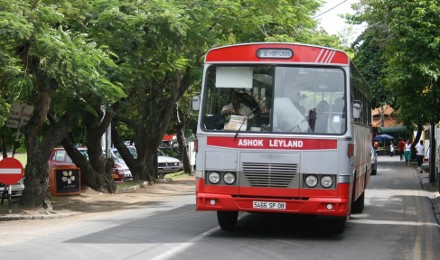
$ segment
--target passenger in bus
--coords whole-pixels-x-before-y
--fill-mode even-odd
[[[342,118],[343,116],[345,119],[345,115],[343,114],[344,110],[344,102],[343,98],[340,97],[335,99],[332,109],[332,112],[336,113],[340,113]]]
[[[319,133],[327,133],[328,131],[329,108],[330,107],[328,102],[324,100],[322,100],[317,104],[316,111],[316,120],[314,132]]]
[[[273,117],[274,125],[274,130],[284,132],[311,132],[308,121],[300,110],[294,103],[297,103],[298,91],[291,87],[285,89],[283,96],[275,97],[274,104],[274,119]]]
[[[230,115],[240,115],[245,116],[249,119],[252,119],[254,116],[254,114],[258,108],[258,104],[257,103],[251,96],[246,93],[240,93],[236,91],[233,91],[231,97],[230,103],[229,103],[222,108],[221,114],[227,116],[225,117],[229,119]]]

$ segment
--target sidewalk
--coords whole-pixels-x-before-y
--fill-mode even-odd
[[[4,205],[0,205],[0,221],[14,220],[49,219],[64,218],[80,214],[95,213],[99,213],[126,209],[134,207],[145,206],[167,200],[171,197],[183,195],[194,194],[195,186],[195,176],[185,176],[180,178],[156,183],[153,185],[136,185],[122,190],[118,190],[116,194],[103,193],[84,187],[79,195],[56,196],[51,196],[51,201],[53,209],[49,211],[43,209],[31,210],[23,208],[18,204],[18,199],[14,199],[12,205],[12,213],[8,214],[8,205],[6,199]]]
[[[422,169],[423,173],[420,173],[416,162],[411,160],[410,164],[410,168],[415,172],[417,179],[418,179],[423,190],[427,191],[429,194],[429,199],[431,200],[435,214],[436,214],[437,221],[440,225],[440,194],[438,186],[439,184],[437,179],[437,183],[429,183],[429,172]],[[378,157],[378,163],[385,161],[390,162],[397,162],[401,161],[399,155],[391,157],[388,155],[382,155]],[[403,160],[401,163],[405,163]]]

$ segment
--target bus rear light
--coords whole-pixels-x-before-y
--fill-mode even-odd
[[[328,210],[332,210],[334,208],[333,204],[330,204],[330,203],[326,205],[326,207]]]
[[[194,148],[193,148],[195,153],[199,152],[198,151],[198,139],[196,139],[198,138],[194,139]]]
[[[215,199],[211,199],[209,202],[211,206],[214,206],[216,204],[216,200]]]
[[[351,143],[349,144],[348,145],[348,154],[347,154],[349,158],[353,157],[354,153],[354,145],[355,144]]]

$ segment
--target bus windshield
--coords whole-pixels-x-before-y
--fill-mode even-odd
[[[344,69],[337,67],[276,66],[262,66],[212,65],[206,70],[205,85],[206,83],[202,107],[202,115],[201,128],[206,131],[226,131],[284,133],[317,134],[327,134],[334,135],[346,133],[346,78]]]

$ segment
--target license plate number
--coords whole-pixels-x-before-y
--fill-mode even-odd
[[[270,209],[281,210],[285,210],[286,208],[286,203],[284,202],[276,202],[258,201],[253,201],[253,208],[256,209]]]

